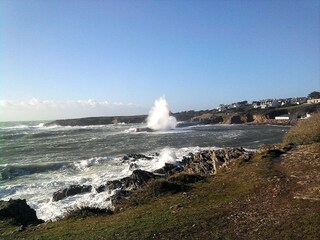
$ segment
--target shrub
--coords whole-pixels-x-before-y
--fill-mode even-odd
[[[310,144],[311,143],[320,142],[320,113],[316,113],[308,119],[299,121],[297,125],[291,128],[288,133],[284,136],[284,143],[288,144],[292,143],[296,145]]]
[[[192,183],[198,182],[207,179],[205,178],[207,177],[196,174],[193,174],[182,173],[174,175],[169,178],[169,181],[177,183],[187,184]]]
[[[114,213],[109,209],[103,209],[92,207],[80,207],[76,209],[70,209],[67,214],[67,218],[84,218],[92,216],[106,215],[110,215]]]
[[[181,183],[170,182],[166,180],[162,179],[157,180],[151,181],[147,188],[147,192],[148,191],[150,195],[157,196],[158,196],[166,194],[172,194],[183,191],[185,191],[189,188],[187,186]]]

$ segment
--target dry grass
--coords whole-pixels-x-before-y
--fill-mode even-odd
[[[299,121],[297,125],[291,128],[289,132],[285,135],[284,139],[284,143],[288,143],[286,144],[292,143],[297,145],[308,144],[319,142],[320,142],[320,113],[317,113],[308,119]]]

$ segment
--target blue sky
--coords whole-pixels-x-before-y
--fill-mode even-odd
[[[48,119],[105,115],[119,115],[147,113],[156,98],[165,95],[172,111],[212,109],[219,104],[245,100],[249,101],[270,98],[305,96],[315,90],[320,91],[320,1],[284,1],[243,0],[209,1],[83,1],[79,0],[33,1],[1,0],[0,8],[0,120]]]

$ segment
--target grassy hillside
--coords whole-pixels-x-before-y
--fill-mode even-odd
[[[250,161],[240,160],[234,162],[226,168],[221,169],[216,175],[204,178],[195,176],[181,175],[173,175],[172,184],[163,180],[150,182],[146,187],[134,193],[129,199],[118,204],[116,210],[113,214],[87,210],[79,211],[66,218],[56,222],[50,222],[34,226],[29,226],[24,229],[4,220],[0,221],[0,239],[180,239],[320,239],[320,144],[318,140],[314,140],[311,136],[319,136],[319,115],[315,115],[312,119],[303,121],[289,131],[285,138],[285,142],[293,142],[289,138],[299,139],[298,143],[309,143],[302,145],[275,145],[265,146],[258,150]]]
[[[293,151],[281,146],[268,146],[256,153],[253,159],[248,162],[235,162],[233,166],[217,174],[199,182],[188,184],[191,189],[183,192],[165,194],[154,196],[148,193],[155,186],[151,185],[139,193],[140,198],[145,200],[140,202],[132,200],[126,203],[127,209],[110,215],[99,215],[70,217],[62,220],[29,227],[21,231],[17,228],[1,221],[0,228],[0,238],[5,239],[258,239],[316,239],[320,234],[320,206],[319,202],[320,170],[320,143],[310,145],[300,146]],[[281,161],[278,162],[280,153]],[[313,171],[303,171],[310,169]]]
[[[314,114],[311,118],[298,122],[298,124],[290,129],[290,131],[285,135],[284,142],[287,143],[292,143],[297,145],[304,144],[309,144],[315,142],[320,142],[320,113],[316,113],[318,114]]]

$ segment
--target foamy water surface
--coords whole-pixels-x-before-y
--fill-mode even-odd
[[[46,127],[40,122],[21,122],[19,123],[0,123],[0,199],[23,198],[35,209],[39,218],[46,220],[54,220],[65,215],[68,210],[80,206],[89,206],[106,208],[110,206],[110,194],[106,192],[98,193],[94,189],[89,193],[72,196],[57,202],[52,202],[52,193],[73,184],[85,184],[97,187],[109,180],[118,179],[130,175],[129,163],[121,161],[124,155],[130,153],[141,153],[154,157],[150,160],[141,159],[136,162],[138,168],[150,171],[160,168],[167,162],[173,163],[182,159],[183,155],[206,148],[235,147],[240,146],[251,149],[255,149],[264,144],[281,142],[283,135],[288,129],[287,127],[271,126],[229,125],[216,125],[194,126],[155,132],[134,132],[136,128],[146,127],[146,124],[129,124],[71,127],[54,126]]]

